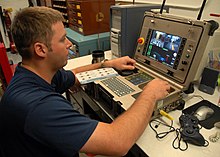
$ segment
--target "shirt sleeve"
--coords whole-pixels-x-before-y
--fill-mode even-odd
[[[72,86],[74,85],[75,81],[75,76],[72,71],[68,70],[67,71],[63,69],[59,70],[58,71],[54,76],[52,80],[52,85],[56,87],[55,88],[56,92],[62,93],[64,92]]]
[[[59,97],[54,97],[51,101],[51,97],[47,98],[34,109],[28,114],[25,125],[25,133],[27,134],[42,144],[58,151],[63,156],[71,157],[75,154],[78,153],[81,148],[86,142],[92,134],[97,126],[98,122],[87,117],[74,110],[71,105],[68,101]]]

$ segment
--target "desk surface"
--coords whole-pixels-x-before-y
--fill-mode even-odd
[[[209,146],[207,147],[201,147],[190,144],[188,144],[188,149],[185,151],[180,151],[179,149],[175,149],[172,147],[172,143],[175,137],[176,137],[176,133],[175,132],[171,133],[164,138],[160,140],[156,139],[155,134],[152,129],[148,126],[142,135],[136,143],[145,153],[151,157],[167,156],[174,157],[208,157],[206,156],[215,157],[219,157],[220,151],[220,141],[219,141],[215,143],[209,142]],[[66,70],[74,68],[80,66],[90,64],[92,59],[91,55],[90,55],[68,60],[68,64],[64,67]],[[199,95],[203,97],[205,99],[215,104],[218,104],[218,100],[220,95],[219,91],[216,88],[214,95],[204,94],[206,93],[201,92],[196,88],[195,87],[195,92],[189,95],[189,96],[194,95]],[[174,124],[173,124],[175,128],[179,128],[179,120],[178,120],[182,112],[177,110],[173,111],[172,110],[169,114],[173,117],[174,117]],[[220,131],[219,129],[215,128],[208,130],[204,128],[203,127],[200,131],[204,138],[209,141],[208,139],[210,135],[214,134],[217,130]],[[186,103],[185,108],[190,106],[202,100],[198,97],[193,97],[195,98],[189,99]],[[111,53],[109,50],[107,53],[106,51],[105,57],[109,59],[112,58]],[[162,117],[163,120],[169,122],[165,117]],[[162,126],[160,124],[161,129],[164,131]]]

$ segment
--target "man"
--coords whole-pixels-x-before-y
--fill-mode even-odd
[[[61,94],[78,81],[73,74],[80,72],[100,68],[102,63],[99,63],[77,68],[71,71],[59,70],[67,64],[68,50],[72,44],[66,37],[66,33],[62,22],[63,18],[59,12],[49,8],[43,7],[32,7],[26,8],[18,12],[14,18],[12,28],[13,37],[18,51],[22,57],[22,61],[17,67],[14,75],[2,98],[0,106],[0,155],[4,157],[18,156],[27,157],[68,157],[77,156],[79,152],[117,156],[125,155],[132,146],[141,135],[149,122],[156,101],[165,97],[168,93],[170,87],[167,82],[157,79],[150,82],[144,89],[139,97],[129,109],[110,124],[105,123],[90,119],[74,110],[71,105]],[[119,70],[128,69],[134,69],[135,61],[128,57],[124,57],[106,61],[102,66],[109,67],[113,67]]]

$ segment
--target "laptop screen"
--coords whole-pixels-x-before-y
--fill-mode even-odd
[[[165,65],[175,69],[175,62],[177,58],[181,43],[182,39],[182,38],[176,35],[170,34],[160,31],[156,30],[152,30],[151,38],[150,38],[148,46],[142,53],[142,55],[146,56],[152,59]]]

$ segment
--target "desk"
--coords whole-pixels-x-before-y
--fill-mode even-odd
[[[218,157],[220,153],[220,141],[214,143],[210,142],[208,147],[201,147],[188,144],[189,148],[185,151],[181,151],[172,147],[172,142],[176,136],[175,132],[171,133],[167,136],[159,141],[159,140],[155,138],[155,134],[152,129],[148,126],[142,135],[136,143],[137,146],[150,157],[159,157],[163,156],[176,157],[208,157],[206,156],[214,157]],[[114,119],[114,116],[108,113],[108,110],[98,102],[90,97],[83,91],[79,94],[83,97],[83,101],[86,101],[86,104],[89,105],[92,110],[96,112],[98,116],[102,119],[106,119],[107,123]],[[85,65],[91,63],[92,57],[89,55],[69,60],[65,68],[66,70],[74,68],[80,65]],[[216,105],[218,103],[219,93],[216,88],[214,95],[209,95],[199,91],[196,87],[193,94],[197,95],[201,95],[204,99],[208,100]],[[173,124],[175,128],[179,128],[179,122],[178,118],[179,118],[182,112],[177,110],[169,112],[174,119],[174,124]],[[213,134],[217,131],[216,127],[209,130],[203,128],[199,131],[204,137],[204,138],[208,140],[209,135]],[[201,99],[197,97],[187,100],[185,107],[188,107],[193,104],[200,101]],[[108,51],[106,54],[106,58],[111,58],[111,52]],[[163,120],[167,121],[167,118],[162,117]],[[127,109],[122,105],[125,111]],[[140,156],[144,156],[142,152]]]

